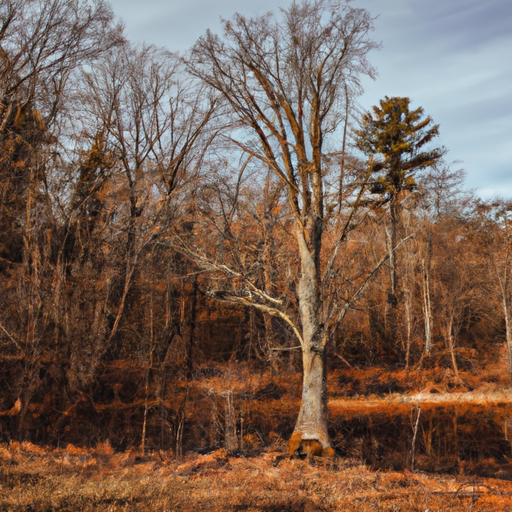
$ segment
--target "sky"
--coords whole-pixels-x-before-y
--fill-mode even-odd
[[[362,109],[369,110],[386,96],[406,96],[411,98],[411,108],[422,107],[440,127],[441,134],[436,143],[449,149],[446,159],[456,169],[464,168],[467,173],[466,185],[485,200],[496,196],[512,199],[512,0],[353,0],[352,6],[366,8],[375,19],[374,40],[383,44],[381,49],[373,51],[367,56],[378,72],[377,80],[363,79],[364,94],[358,99]],[[185,52],[208,28],[215,33],[221,33],[220,17],[229,18],[236,12],[248,15],[263,14],[289,4],[285,1],[269,0],[141,0],[109,0],[115,12],[124,22],[128,39],[135,43],[147,43],[166,47],[172,51]]]

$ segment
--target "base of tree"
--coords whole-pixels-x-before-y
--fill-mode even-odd
[[[314,457],[331,458],[334,456],[334,449],[330,446],[324,446],[322,443],[315,439],[303,439],[301,433],[296,430],[292,435],[289,442],[289,451],[290,455],[305,455],[309,457],[316,456]]]

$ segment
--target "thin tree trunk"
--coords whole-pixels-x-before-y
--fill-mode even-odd
[[[347,134],[347,130],[349,122],[350,108],[349,110],[350,104],[348,90],[346,83],[344,87],[345,97],[345,118],[343,130],[342,147],[342,154],[340,166],[339,191],[339,200],[338,211],[341,212],[343,201],[343,191],[344,189],[343,182],[345,175],[346,156]]]
[[[505,322],[506,331],[506,335],[508,366],[509,374],[512,380],[512,325],[510,316],[510,312],[506,295],[506,290],[502,290],[502,304]]]
[[[399,287],[398,278],[398,257],[396,249],[398,237],[398,231],[400,223],[400,208],[398,204],[398,199],[395,197],[391,202],[390,208],[391,218],[391,232],[389,236],[389,244],[390,258],[389,262],[390,266],[391,289],[390,302],[395,309],[398,305],[398,285]]]
[[[142,435],[141,444],[141,450],[143,456],[146,452],[146,436],[147,420],[149,405],[149,383],[146,379],[145,390],[145,403],[143,419]],[[148,372],[149,374],[149,369]]]
[[[193,370],[193,349],[195,341],[195,334],[197,314],[197,306],[198,284],[198,279],[197,274],[194,277],[193,282],[192,299],[190,321],[189,338],[187,346],[187,378],[191,378]]]
[[[232,451],[238,448],[237,442],[236,427],[236,412],[233,403],[233,397],[232,392],[230,389],[225,396],[225,447],[228,451]]]
[[[416,406],[416,417],[413,428],[413,437],[411,447],[411,464],[410,468],[413,473],[415,469],[415,452],[417,436],[420,418],[421,412],[421,407],[417,405]]]
[[[412,299],[410,289],[406,289],[405,300],[406,327],[407,332],[406,337],[406,347],[405,368],[406,372],[409,368],[410,360],[410,354],[412,339],[412,321],[413,323],[412,314]]]
[[[503,270],[503,275],[501,275],[497,261],[495,256],[493,256],[493,265],[497,278],[501,295],[501,299],[506,331],[507,357],[507,361],[509,374],[512,380],[512,321],[510,317],[509,296],[508,292],[510,280],[510,258],[509,247],[507,243],[505,251]],[[505,233],[508,241],[510,236],[508,223],[505,224]]]
[[[424,355],[429,356],[432,349],[431,326],[431,307],[430,294],[429,277],[428,272],[424,261],[422,262],[423,270],[423,306],[425,325],[425,340]]]
[[[454,348],[453,331],[453,314],[449,319],[447,328],[446,339],[448,347],[450,354],[453,370],[456,378],[458,382],[462,382],[459,375],[458,368],[456,360]]]
[[[395,255],[393,241],[394,237],[392,233],[394,228],[391,228],[391,232],[386,229],[387,246],[389,257],[389,266],[390,286],[390,290],[388,294],[388,302],[392,305],[395,295],[395,277],[396,273],[395,268]]]

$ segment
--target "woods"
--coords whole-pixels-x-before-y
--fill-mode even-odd
[[[511,201],[500,199],[485,202],[464,189],[464,173],[446,160],[447,149],[435,145],[441,128],[409,97],[387,97],[365,114],[357,104],[361,77],[376,75],[367,54],[379,45],[372,40],[373,19],[368,11],[337,0],[307,0],[266,15],[223,20],[223,35],[206,32],[185,56],[151,46],[135,46],[126,40],[108,4],[100,0],[8,0],[0,5],[0,361],[0,440],[56,445],[70,443],[93,445],[107,440],[118,449],[169,450],[175,454],[222,445],[231,450],[271,443],[272,435],[286,437],[290,453],[330,456],[339,448],[339,429],[333,436],[328,411],[328,374],[345,370],[351,373],[378,367],[390,372],[445,374],[450,386],[468,390],[475,384],[472,376],[499,367],[505,346],[509,377],[494,374],[494,382],[507,383],[512,371]],[[273,415],[263,427],[265,412],[244,415],[243,395],[230,380],[230,374],[254,383],[254,398],[272,396],[296,421],[294,426]],[[290,402],[269,378],[290,379]]]

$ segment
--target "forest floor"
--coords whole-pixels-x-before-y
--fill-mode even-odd
[[[494,512],[512,510],[512,482],[498,479],[452,475],[438,475],[421,472],[373,471],[360,461],[344,458],[334,460],[292,459],[281,452],[263,452],[254,457],[231,456],[223,449],[204,455],[188,455],[177,461],[157,453],[143,456],[134,452],[116,453],[106,444],[90,451],[72,446],[57,450],[47,450],[26,442],[0,446],[0,512],[42,511],[46,512],[105,511],[195,511],[383,511],[432,512],[457,511]]]
[[[83,446],[61,444],[59,448],[13,442],[0,444],[0,512],[185,511],[298,511],[491,512],[512,511],[512,391],[508,377],[502,370],[493,368],[484,374],[462,373],[463,383],[454,380],[450,372],[439,368],[418,372],[386,372],[378,368],[331,371],[329,382],[329,407],[333,439],[338,455],[334,460],[290,458],[286,453],[287,428],[294,423],[300,398],[300,373],[267,374],[229,367],[197,380],[175,386],[176,391],[188,395],[187,424],[188,441],[181,446],[186,455],[176,458],[171,450],[159,452],[148,440],[147,451],[114,449],[108,441],[93,441]],[[198,424],[214,439],[221,438],[227,397],[236,412],[235,418],[246,418],[238,444],[244,448],[233,452],[198,444],[199,436],[192,436]],[[101,425],[118,425],[122,432],[133,423],[134,414],[123,422],[120,414],[108,422],[100,415],[111,410],[130,411],[129,404],[115,402],[108,407],[96,404]],[[206,447],[215,450],[205,455],[197,454]],[[211,421],[212,411],[219,413],[216,423]],[[103,426],[106,440],[113,433]],[[76,416],[76,425],[85,418]]]

